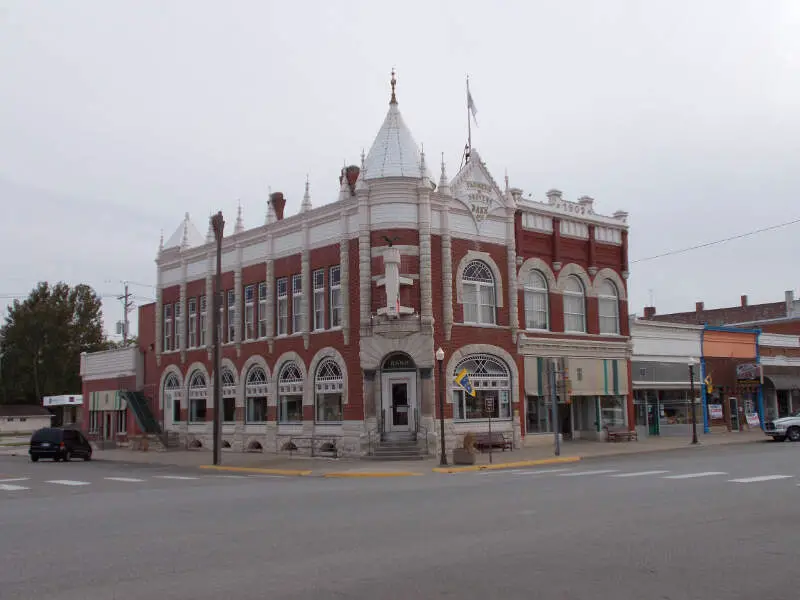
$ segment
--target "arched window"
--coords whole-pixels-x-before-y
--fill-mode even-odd
[[[208,389],[206,378],[204,374],[200,371],[196,369],[191,376],[189,382],[189,398],[190,402],[189,411],[189,422],[203,422],[206,420]]]
[[[532,329],[545,330],[549,329],[549,309],[547,281],[542,273],[536,270],[531,270],[528,274],[526,281],[524,283],[525,317],[525,325],[526,329]]]
[[[583,284],[579,278],[574,275],[570,275],[565,284],[563,292],[564,318],[565,331],[570,332],[586,332],[585,297],[585,292]]]
[[[331,357],[322,361],[316,371],[315,384],[316,421],[323,423],[336,423],[343,421],[343,398],[344,382],[340,367]]]
[[[463,378],[462,372],[465,372],[475,396],[470,396],[461,386],[454,386],[452,390],[453,395],[454,419],[459,420],[472,420],[488,418],[491,413],[492,418],[505,419],[511,419],[511,403],[510,399],[511,385],[511,380],[508,368],[502,360],[493,356],[484,354],[470,355],[458,363],[453,373],[454,381]]]
[[[599,329],[601,334],[619,334],[619,296],[617,288],[612,281],[606,279],[602,284],[598,292]]]
[[[181,406],[182,392],[179,379],[175,373],[170,373],[167,377],[164,383],[163,398],[163,408],[165,411],[171,411],[173,424],[181,421]]]
[[[496,302],[495,279],[488,265],[481,261],[473,260],[465,267],[462,279],[463,291],[462,295],[464,316],[462,320],[466,323],[496,324]]]
[[[301,370],[294,361],[287,361],[281,369],[278,380],[278,393],[279,397],[278,408],[278,419],[279,423],[297,423],[302,422],[303,414],[303,403],[304,381]]]
[[[237,392],[235,377],[232,371],[227,367],[222,367],[221,374],[221,392],[223,404],[223,421],[229,423],[235,421],[235,400]]]
[[[253,366],[248,372],[246,382],[245,394],[246,396],[246,423],[263,423],[267,421],[267,408],[268,382],[266,373],[262,367],[258,366]]]

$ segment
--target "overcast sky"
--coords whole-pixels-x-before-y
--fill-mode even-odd
[[[38,280],[88,282],[104,295],[108,325],[120,318],[121,280],[153,285],[160,230],[171,236],[187,210],[203,233],[210,211],[222,208],[232,229],[238,198],[248,227],[263,224],[268,187],[287,194],[287,215],[298,210],[308,172],[314,206],[336,201],[341,164],[358,162],[362,147],[368,150],[387,110],[389,71],[397,68],[400,110],[435,171],[441,151],[453,177],[466,139],[465,76],[468,72],[479,118],[472,140],[498,181],[507,168],[511,183],[540,200],[554,186],[571,199],[593,195],[598,213],[630,212],[631,261],[799,218],[796,195],[800,186],[800,3],[793,1],[478,1],[305,1],[287,2],[172,0],[0,0],[0,296],[26,295]],[[735,304],[744,293],[754,302],[782,300],[784,290],[797,289],[798,224],[775,231],[697,251],[631,265],[630,312],[640,312],[652,296],[660,312],[691,310],[698,299],[713,307]],[[139,303],[155,297],[152,287],[132,286]]]

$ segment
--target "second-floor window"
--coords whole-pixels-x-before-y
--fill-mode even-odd
[[[330,298],[330,327],[334,328],[342,326],[342,314],[343,310],[342,305],[341,274],[340,266],[335,266],[330,268],[329,276]]]
[[[301,275],[294,275],[292,278],[292,307],[293,333],[297,333],[302,331],[303,323],[302,300],[303,300],[302,277]]]
[[[320,330],[325,329],[325,324],[324,320],[325,314],[325,273],[324,269],[320,269],[313,272],[313,294],[314,316],[314,330]]]
[[[258,338],[264,338],[267,336],[267,286],[266,282],[261,282],[258,287]]]
[[[579,278],[571,274],[567,280],[563,292],[564,320],[565,331],[582,333],[586,332],[586,313],[585,292],[583,284]]]
[[[463,292],[463,319],[465,323],[496,324],[496,300],[494,276],[488,266],[482,261],[474,260],[467,265],[462,278]]]
[[[276,281],[277,297],[277,335],[287,335],[288,331],[288,278],[281,278]]]
[[[236,295],[234,290],[228,290],[227,295],[227,342],[234,342],[236,338]]]
[[[255,285],[248,285],[244,291],[244,309],[245,333],[244,337],[247,341],[255,338]]]
[[[180,302],[174,304],[174,320],[175,342],[175,349],[179,349],[182,347],[183,327],[181,304]]]
[[[172,314],[172,304],[168,304],[163,307],[164,316],[163,333],[163,351],[167,352],[172,350],[172,333],[173,329]]]
[[[200,346],[206,346],[207,318],[207,300],[206,296],[200,296]]]
[[[197,344],[197,302],[196,298],[190,298],[188,301],[188,348],[194,348]]]
[[[549,325],[548,320],[548,289],[546,280],[542,273],[536,270],[531,270],[528,274],[527,278],[524,283],[525,328],[530,329],[547,330]]]

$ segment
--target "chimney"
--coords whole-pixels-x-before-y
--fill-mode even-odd
[[[702,312],[704,309],[704,302],[696,302],[696,312]]]
[[[741,307],[747,307],[748,305],[748,296],[746,295],[741,295],[740,301],[741,305]]]
[[[794,293],[791,289],[784,292],[785,294],[786,316],[791,316],[793,308],[794,298]]]
[[[284,217],[284,212],[286,201],[282,192],[275,192],[270,195],[270,202],[274,209],[277,220],[282,220]]]
[[[644,317],[645,319],[649,319],[653,318],[656,314],[656,307],[654,306],[647,306],[645,307],[644,308]]]

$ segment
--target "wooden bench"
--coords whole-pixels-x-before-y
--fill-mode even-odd
[[[492,432],[490,435],[487,431],[486,433],[479,433],[475,435],[475,448],[483,452],[487,449],[492,448],[501,448],[504,452],[506,449],[513,450],[513,444],[511,440],[507,439],[505,435],[501,432]]]
[[[607,435],[606,440],[608,442],[623,442],[638,441],[638,435],[636,431],[623,428],[606,428]]]

